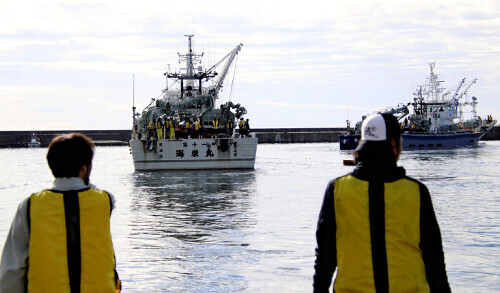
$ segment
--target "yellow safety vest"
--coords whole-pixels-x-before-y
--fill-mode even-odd
[[[352,175],[337,178],[334,184],[334,200],[336,231],[337,261],[338,271],[334,286],[334,292],[350,292],[354,288],[360,292],[375,292],[374,269],[372,261],[372,238],[370,230],[369,201],[369,182],[358,179]],[[392,182],[384,182],[385,205],[385,240],[387,259],[389,286],[389,292],[430,292],[429,286],[426,279],[425,266],[423,262],[420,247],[420,190],[417,182],[403,178]]]
[[[62,192],[47,190],[31,195],[29,207],[30,241],[28,260],[28,292],[117,292],[118,277],[115,270],[115,259],[110,230],[110,223],[111,203],[109,194],[104,191],[93,189],[79,191]]]

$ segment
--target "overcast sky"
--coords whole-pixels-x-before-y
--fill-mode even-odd
[[[424,82],[429,73],[428,63],[435,62],[437,72],[447,88],[455,88],[462,78],[479,79],[468,94],[479,98],[478,115],[500,117],[500,0],[450,1],[437,0],[401,1],[315,1],[255,1],[100,1],[22,1],[0,0],[0,130],[65,130],[128,129],[132,126],[133,75],[135,75],[135,104],[140,111],[154,98],[158,97],[165,84],[164,75],[167,65],[177,66],[177,52],[185,53],[187,46],[185,34],[194,34],[194,51],[207,54],[206,66],[221,58],[240,43],[244,44],[238,58],[237,69],[230,100],[246,106],[252,128],[295,127],[344,127],[348,117],[354,124],[364,114],[412,100],[415,89]],[[228,95],[231,80],[226,79],[224,95]]]

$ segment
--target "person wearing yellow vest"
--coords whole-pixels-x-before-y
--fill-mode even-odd
[[[196,138],[201,138],[201,123],[199,119],[197,119],[195,123],[195,128],[194,126],[195,130]]]
[[[167,119],[165,116],[165,138],[170,138],[170,125],[171,127],[170,120],[172,119]]]
[[[49,146],[47,154],[47,161],[55,178],[52,187],[33,194],[21,202],[13,221],[4,246],[0,266],[0,292],[121,292],[121,284],[116,271],[116,263],[110,229],[110,217],[115,201],[112,195],[95,187],[89,183],[94,149],[94,145],[91,139],[79,133],[70,133],[55,137]]]
[[[218,118],[214,118],[212,122],[212,133],[213,135],[217,135],[219,131],[218,132],[219,123]]]
[[[234,127],[234,123],[233,119],[231,119],[228,121],[227,128],[229,132],[230,137],[231,136],[233,135]]]
[[[165,116],[165,123],[164,121],[165,127],[165,138],[168,139],[170,135],[170,129],[171,125],[170,123],[170,119],[167,119]]]
[[[245,137],[246,134],[245,129],[246,129],[245,126],[245,120],[242,119],[244,118],[240,118],[240,121],[238,123],[239,129],[239,133],[240,137]]]
[[[451,292],[446,272],[440,229],[437,222],[429,192],[426,186],[420,182],[407,176],[403,167],[398,167],[397,162],[402,151],[401,131],[397,120],[392,114],[375,114],[366,118],[362,124],[361,140],[354,153],[356,167],[353,172],[330,181],[326,189],[317,225],[316,236],[317,243],[313,282],[314,292],[328,292],[336,269],[337,273],[333,286],[333,292]]]
[[[154,119],[148,123],[148,139],[150,138],[154,138],[154,129],[156,125],[155,126],[156,122],[155,124],[155,119]]]
[[[191,136],[191,131],[192,125],[190,124],[192,124],[189,118],[186,118],[185,125],[187,133],[187,137],[190,138]]]
[[[169,119],[169,138],[171,139],[175,139],[175,127],[172,119]]]
[[[156,125],[157,133],[158,140],[159,139],[163,139],[163,128],[164,128],[163,124],[161,120],[161,118],[158,118]]]

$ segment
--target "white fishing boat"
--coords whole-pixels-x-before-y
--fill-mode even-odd
[[[165,71],[166,81],[166,86],[159,97],[151,100],[150,104],[139,114],[133,106],[133,120],[132,137],[129,142],[135,170],[169,170],[192,169],[254,169],[257,146],[257,138],[249,132],[248,120],[243,118],[247,112],[245,108],[230,101],[217,105],[223,82],[243,45],[239,44],[212,67],[205,69],[201,66],[203,54],[195,54],[192,47],[192,35],[185,35],[188,39],[188,50],[186,54],[179,54],[179,63],[185,61],[185,68],[177,72]],[[235,134],[235,126],[239,126],[239,133]],[[220,72],[215,71],[218,67],[222,67]]]

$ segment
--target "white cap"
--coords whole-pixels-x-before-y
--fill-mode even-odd
[[[362,123],[361,136],[361,140],[366,141],[385,141],[387,138],[386,123],[384,117],[380,114],[373,114],[364,119]]]

